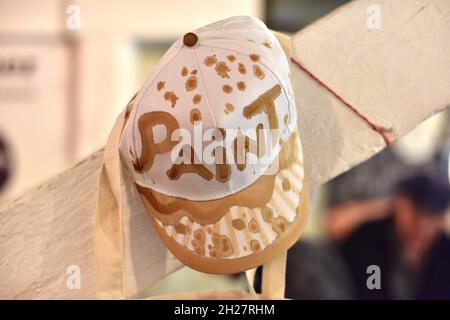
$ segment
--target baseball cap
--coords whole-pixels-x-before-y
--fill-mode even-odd
[[[289,79],[289,63],[276,37],[261,21],[251,17],[238,16],[223,20],[185,34],[172,45],[137,94],[124,126],[120,141],[120,152],[122,161],[135,184],[155,229],[170,251],[185,264],[200,271],[211,273],[236,273],[261,265],[287,250],[299,237],[305,222],[307,207],[307,190],[294,96]]]

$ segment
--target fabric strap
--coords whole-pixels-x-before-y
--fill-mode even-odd
[[[101,299],[121,299],[126,297],[126,289],[123,268],[123,243],[121,199],[121,166],[119,150],[120,137],[123,129],[128,108],[126,108],[118,117],[114,126],[110,134],[104,152],[104,156],[100,176],[99,189],[95,222],[95,247],[96,269],[97,298]]]
[[[263,265],[262,274],[262,281],[261,298],[264,300],[279,300],[284,299],[285,295],[285,281],[286,269],[287,251],[284,251],[283,253]]]

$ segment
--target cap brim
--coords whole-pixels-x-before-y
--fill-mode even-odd
[[[237,193],[222,199],[210,201],[193,201],[164,195],[147,188],[136,185],[155,228],[170,251],[183,263],[199,271],[210,273],[238,273],[262,265],[291,247],[300,236],[306,221],[308,209],[308,191],[301,158],[301,148],[298,133],[294,132],[283,145],[279,158],[280,169],[273,175],[263,175],[253,184]],[[216,214],[225,208],[224,214]]]

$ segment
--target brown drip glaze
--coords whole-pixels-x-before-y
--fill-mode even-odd
[[[134,165],[135,170],[141,172],[148,171],[152,167],[155,155],[161,153],[169,152],[177,143],[176,141],[171,141],[171,133],[180,127],[177,121],[170,113],[159,111],[144,113],[138,120],[138,124],[141,140],[141,155],[135,160]],[[165,139],[161,142],[155,144],[153,137],[153,127],[157,125],[165,125],[167,133]]]

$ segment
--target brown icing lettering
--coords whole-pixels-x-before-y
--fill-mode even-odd
[[[265,92],[261,95],[254,101],[243,109],[243,114],[248,120],[254,116],[263,112],[268,116],[269,123],[270,129],[277,129],[279,128],[277,116],[274,103],[276,99],[281,93],[281,85],[277,84]]]
[[[155,154],[168,152],[176,145],[177,141],[171,141],[171,133],[180,127],[176,119],[170,114],[166,112],[156,111],[143,114],[138,120],[138,124],[141,140],[141,156],[135,161],[134,165],[135,171],[144,172],[150,170],[153,164]],[[163,141],[155,144],[153,137],[153,127],[157,125],[165,125],[167,133]]]

